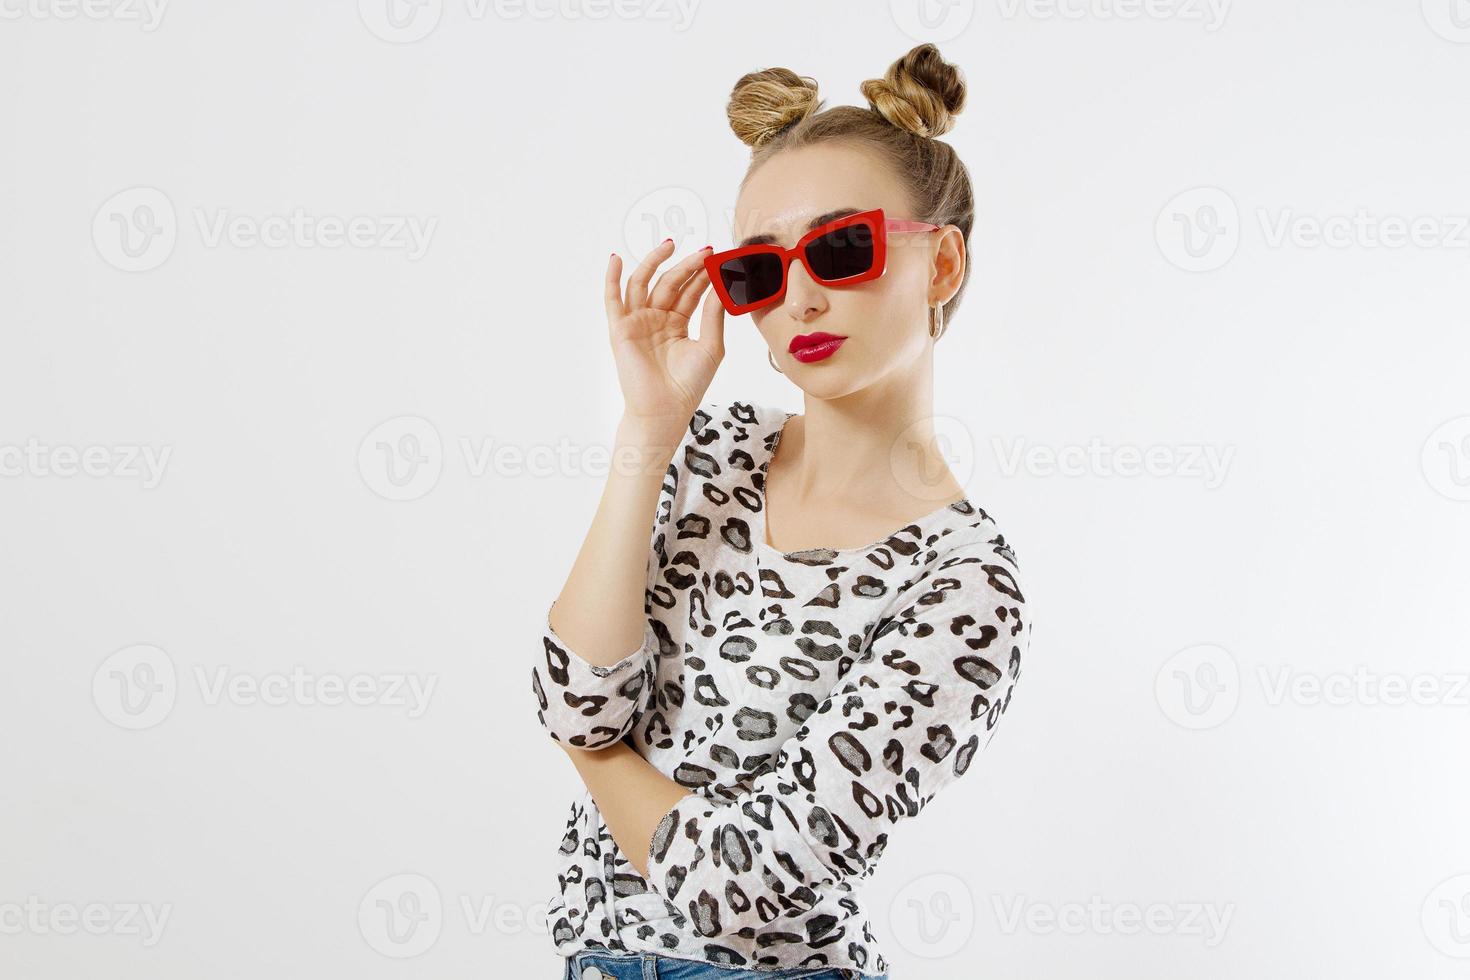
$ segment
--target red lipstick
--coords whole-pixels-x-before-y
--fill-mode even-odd
[[[810,334],[804,334],[794,337],[788,346],[788,352],[799,361],[806,363],[822,360],[834,354],[847,337],[818,331]]]

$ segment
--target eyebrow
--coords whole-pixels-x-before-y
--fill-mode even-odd
[[[828,212],[811,219],[804,230],[808,231],[839,218],[858,213],[863,209],[849,207]],[[747,237],[739,243],[739,247],[757,244],[778,244],[777,238],[769,234],[760,234]]]

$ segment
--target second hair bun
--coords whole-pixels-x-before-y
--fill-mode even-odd
[[[871,79],[862,83],[861,90],[873,109],[895,126],[924,137],[937,137],[949,131],[954,125],[955,117],[965,106],[966,88],[963,75],[957,67],[945,61],[933,44],[926,43],[915,47],[893,63],[881,79]]]

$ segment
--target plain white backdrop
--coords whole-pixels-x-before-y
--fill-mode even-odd
[[[542,919],[575,772],[537,728],[528,674],[541,623],[592,518],[619,400],[599,286],[610,250],[632,263],[667,234],[682,254],[730,244],[730,214],[749,151],[728,131],[723,105],[740,74],[779,65],[816,78],[829,104],[863,103],[857,87],[919,41],[932,41],[966,72],[971,100],[948,139],[970,165],[978,197],[971,286],[937,351],[937,405],[956,472],[1017,548],[1035,625],[1031,656],[1002,730],[969,776],[898,833],[865,896],[898,978],[1455,978],[1470,970],[1470,685],[1470,129],[1470,7],[1462,0],[953,0],[947,3],[391,0],[217,4],[173,0],[0,0],[0,974],[7,978],[560,977]],[[736,318],[710,397],[803,408],[747,318]]]

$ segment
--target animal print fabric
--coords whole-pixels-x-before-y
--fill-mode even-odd
[[[877,977],[890,968],[855,888],[875,871],[891,831],[972,767],[1009,705],[1031,634],[1015,554],[990,516],[967,499],[944,506],[866,547],[781,552],[764,542],[764,477],[786,421],[795,413],[739,401],[705,404],[694,414],[666,474],[653,523],[645,595],[646,631],[642,647],[606,668],[585,662],[545,623],[544,660],[531,670],[539,719],[554,739],[594,748],[622,739],[689,792],[666,813],[651,839],[646,880],[620,852],[586,791],[573,802],[560,849],[559,889],[548,905],[547,924],[557,951],[566,957],[587,949],[658,953],[758,971],[829,966]]]

